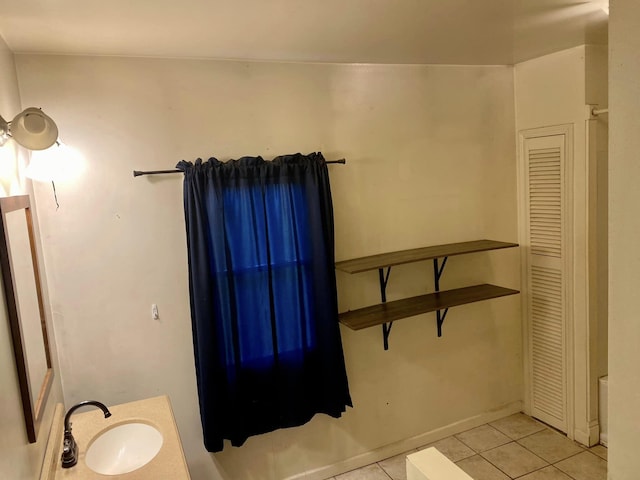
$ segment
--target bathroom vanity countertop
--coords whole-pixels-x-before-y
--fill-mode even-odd
[[[61,463],[63,421],[60,417],[59,410],[64,415],[63,409],[57,409],[50,436],[41,479],[54,480],[99,479],[119,478],[125,480],[189,480],[190,478],[178,432],[168,396],[160,396],[129,403],[112,406],[107,405],[112,415],[106,419],[100,409],[94,408],[83,413],[76,413],[71,416],[72,432],[78,446],[78,463],[73,467],[63,470]],[[157,428],[163,434],[163,443],[157,455],[147,464],[129,473],[118,475],[102,475],[91,470],[85,463],[86,451],[92,439],[103,432],[118,425],[132,422],[146,423]]]

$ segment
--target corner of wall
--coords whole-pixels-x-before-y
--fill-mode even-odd
[[[37,247],[42,276],[42,287],[45,298],[45,316],[50,335],[50,345],[54,376],[53,381],[38,434],[36,443],[28,443],[15,364],[3,294],[0,293],[0,349],[0,378],[2,378],[0,401],[0,409],[3,413],[3,433],[0,437],[0,470],[4,478],[11,478],[17,480],[30,480],[37,477],[41,469],[56,404],[62,401],[62,389],[52,322],[42,258],[35,202],[31,182],[20,177],[21,167],[26,164],[27,155],[24,150],[10,142],[0,148],[0,162],[9,167],[1,180],[5,187],[4,195],[29,194],[32,201],[32,209],[37,239]],[[0,79],[0,115],[11,117],[21,110],[21,104],[14,55],[0,35],[0,71],[4,72]]]
[[[591,105],[596,105],[600,108],[604,108],[608,107],[608,50],[607,46],[601,45],[587,45],[585,49],[585,103]]]

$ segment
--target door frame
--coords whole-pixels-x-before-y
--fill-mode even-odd
[[[571,439],[576,439],[575,430],[575,400],[574,377],[575,373],[574,350],[574,312],[573,303],[574,283],[573,258],[574,250],[573,245],[574,235],[573,228],[574,204],[573,200],[574,190],[574,124],[559,125],[522,130],[518,132],[518,157],[517,161],[519,222],[518,229],[521,263],[521,297],[523,321],[522,337],[523,345],[524,377],[524,412],[530,415],[532,410],[532,377],[531,344],[529,306],[530,289],[528,272],[529,264],[528,225],[529,221],[526,196],[527,186],[525,144],[528,139],[560,135],[564,136],[564,157],[563,174],[564,182],[562,194],[563,208],[563,260],[565,296],[564,301],[565,319],[566,323],[564,349],[566,370],[565,401],[567,436]]]

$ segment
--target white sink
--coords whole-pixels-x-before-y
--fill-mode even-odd
[[[117,475],[131,472],[149,463],[158,454],[163,442],[163,435],[154,427],[144,423],[133,422],[118,425],[99,434],[90,444],[85,456],[86,465],[96,473],[107,475]]]

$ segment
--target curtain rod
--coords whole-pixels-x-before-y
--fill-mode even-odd
[[[133,177],[136,177],[146,175],[170,174],[178,173],[182,173],[182,170],[173,169],[175,170],[167,170],[145,171],[141,171],[133,170]],[[326,164],[346,164],[345,158],[337,160],[325,161]]]

